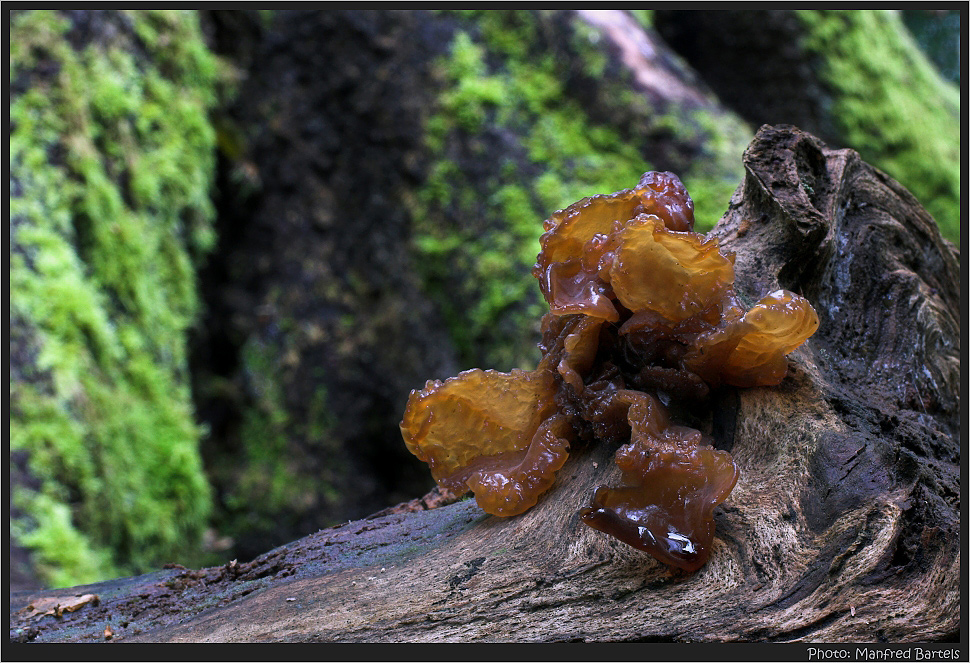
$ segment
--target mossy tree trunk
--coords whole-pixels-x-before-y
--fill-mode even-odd
[[[176,11],[16,11],[10,15],[10,307],[11,569],[14,586],[61,586],[155,568],[173,557],[203,563],[199,550],[211,503],[198,449],[200,429],[195,419],[188,385],[187,332],[198,309],[195,269],[213,245],[211,186],[214,169],[214,135],[206,113],[215,105],[219,66],[205,45],[195,13]]]
[[[791,356],[788,375],[778,387],[733,390],[707,403],[742,474],[735,490],[716,513],[717,535],[710,562],[694,575],[675,572],[640,552],[580,524],[577,513],[597,484],[615,480],[611,448],[595,447],[572,455],[547,496],[528,513],[509,519],[487,516],[469,499],[432,510],[382,515],[328,529],[272,551],[251,562],[198,571],[181,570],[83,589],[101,594],[101,603],[61,618],[30,619],[23,610],[11,614],[11,629],[40,641],[102,640],[106,622],[118,641],[746,641],[905,642],[954,641],[960,627],[959,462],[960,392],[959,257],[908,191],[848,150],[830,150],[817,139],[794,128],[764,126],[744,154],[745,177],[714,233],[724,248],[737,253],[737,288],[751,297],[783,286],[809,298],[822,320],[817,334]],[[29,604],[30,596],[16,595],[13,610]]]
[[[957,243],[960,236],[961,119],[959,86],[944,79],[920,49],[896,10],[742,10],[709,11],[659,10],[654,13],[655,26],[666,41],[686,59],[725,104],[755,124],[788,122],[820,136],[831,145],[856,149],[868,161],[891,175],[914,193],[939,224],[944,236]]]

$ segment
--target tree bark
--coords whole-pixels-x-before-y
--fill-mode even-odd
[[[742,473],[735,490],[716,513],[717,535],[709,563],[695,574],[685,574],[584,525],[577,518],[597,484],[617,482],[612,448],[599,445],[572,455],[552,489],[530,512],[508,519],[486,516],[471,499],[428,510],[381,514],[321,531],[263,555],[249,563],[195,571],[176,569],[122,581],[44,593],[45,597],[95,593],[101,601],[60,617],[30,617],[26,606],[40,594],[11,595],[11,639],[43,641],[104,640],[107,625],[113,641],[807,641],[904,642],[956,640],[960,626],[959,469],[960,340],[958,250],[940,236],[932,219],[904,188],[848,150],[831,150],[814,137],[789,126],[763,126],[744,154],[746,176],[713,234],[736,256],[737,291],[753,299],[782,286],[810,299],[822,322],[817,334],[791,356],[789,374],[778,387],[719,391],[706,406],[718,447],[729,448]]]

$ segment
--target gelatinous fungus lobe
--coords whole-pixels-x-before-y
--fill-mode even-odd
[[[722,255],[715,240],[706,240],[697,233],[669,231],[657,217],[641,215],[631,220],[617,234],[617,246],[610,271],[610,280],[617,299],[630,311],[653,311],[673,322],[679,322],[719,303],[734,281],[733,260]]]
[[[787,372],[788,365],[786,356],[799,346],[817,330],[820,322],[817,314],[805,298],[786,290],[777,290],[765,296],[746,313],[736,304],[726,307],[719,323],[698,333],[683,356],[682,365],[712,385],[723,384],[742,387],[779,385]],[[730,299],[737,301],[732,289]]]
[[[714,536],[713,510],[726,499],[737,481],[738,471],[729,453],[711,448],[700,431],[670,423],[667,414],[656,398],[643,392],[624,390],[617,392],[616,398],[629,404],[628,416],[632,431],[630,442],[616,452],[616,463],[620,467],[625,485],[618,488],[600,486],[594,494],[591,505],[580,512],[583,522],[651,555],[662,562],[689,571],[699,569],[707,561]]]
[[[659,226],[675,231],[690,231],[693,226],[693,203],[679,179],[671,173],[648,172],[644,175],[636,187],[607,195],[593,195],[555,213],[544,222],[544,232],[540,240],[541,250],[533,271],[552,312],[557,314],[583,313],[615,322],[620,318],[612,299],[611,270],[618,241],[617,234],[634,218],[651,219]]]
[[[432,475],[440,485],[460,494],[473,490],[477,501],[483,510],[494,515],[508,516],[522,513],[536,503],[540,494],[550,487],[568,455],[567,422],[555,409],[553,375],[547,361],[531,372],[517,370],[507,373],[472,368],[444,381],[429,381],[424,389],[411,392],[401,424],[402,434],[408,449],[431,468]]]
[[[786,355],[792,352],[818,329],[819,317],[805,298],[785,290],[778,290],[765,296],[745,314],[738,331],[739,341],[721,369],[725,381],[735,386],[770,386],[779,384],[787,371]]]
[[[552,485],[568,454],[570,440],[583,439],[621,445],[615,455],[624,485],[597,488],[590,506],[581,511],[582,522],[649,553],[666,564],[693,571],[708,559],[714,538],[713,510],[730,495],[739,473],[729,453],[716,450],[700,431],[672,422],[662,402],[700,403],[714,385],[754,386],[779,384],[787,372],[786,357],[818,328],[818,317],[804,297],[782,290],[771,293],[746,312],[734,290],[734,255],[722,253],[716,241],[693,232],[693,203],[680,181],[674,174],[650,172],[633,189],[589,197],[553,214],[545,223],[534,273],[551,311],[542,319],[541,362],[534,371],[495,372],[476,369],[412,392],[400,427],[408,448],[429,466],[440,485],[459,493],[470,490],[487,513],[506,516],[524,512]]]

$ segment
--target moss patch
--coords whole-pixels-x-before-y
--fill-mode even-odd
[[[38,486],[17,486],[12,499],[25,515],[10,524],[13,537],[33,552],[44,582],[52,586],[84,583],[124,573],[141,572],[168,561],[192,562],[210,509],[210,496],[197,448],[201,431],[194,422],[187,383],[185,334],[198,308],[194,264],[213,246],[212,209],[208,196],[214,165],[214,136],[206,114],[214,103],[218,64],[206,49],[194,13],[176,11],[82,12],[70,16],[50,11],[17,12],[11,20],[11,212],[10,315],[33,351],[13,359],[18,379],[11,378],[11,449],[25,451]]]
[[[807,30],[805,47],[820,56],[823,76],[833,95],[832,115],[841,129],[845,144],[859,151],[863,159],[884,170],[910,190],[936,219],[944,236],[958,243],[960,234],[960,192],[961,146],[960,93],[956,86],[943,80],[913,40],[896,11],[799,11]]]

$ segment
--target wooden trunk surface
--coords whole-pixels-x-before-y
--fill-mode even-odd
[[[819,332],[791,356],[788,376],[779,387],[722,390],[705,406],[720,448],[729,448],[742,473],[735,490],[716,512],[717,535],[710,562],[695,574],[673,571],[648,556],[580,523],[578,513],[598,484],[618,481],[611,448],[595,447],[573,454],[550,492],[529,513],[509,519],[487,516],[470,499],[428,510],[380,515],[325,530],[270,552],[249,563],[195,571],[178,569],[81,588],[11,596],[11,640],[103,642],[105,626],[111,625],[112,641],[192,642],[319,641],[368,642],[531,641],[724,641],[925,642],[957,639],[960,622],[960,378],[959,255],[911,194],[850,150],[832,150],[795,128],[764,126],[744,154],[747,175],[714,233],[725,249],[736,252],[737,290],[752,301],[781,286],[809,298],[822,320]],[[29,617],[26,608],[33,598],[97,592],[101,603],[58,617]]]

